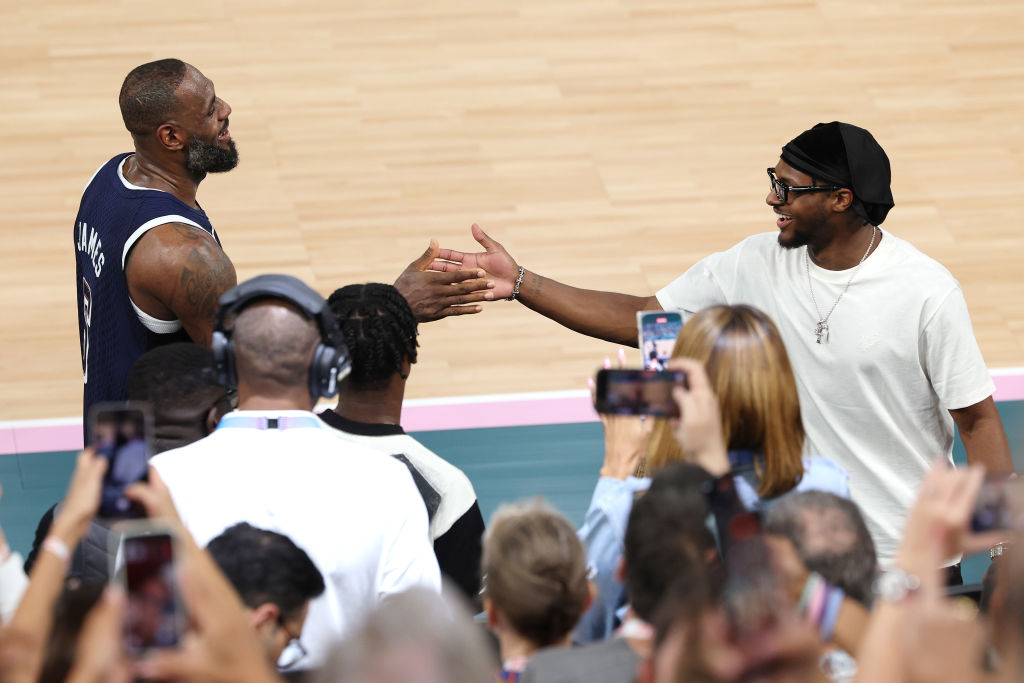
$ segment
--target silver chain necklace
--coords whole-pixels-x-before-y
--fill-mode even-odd
[[[812,300],[819,319],[814,330],[818,344],[827,343],[829,339],[829,320],[839,302],[850,286],[873,247],[878,230],[876,226],[872,226],[872,237],[867,249],[852,273],[845,286],[832,305],[827,315],[822,316],[814,294],[810,268],[809,249],[805,251],[805,268],[807,275],[809,288]]]

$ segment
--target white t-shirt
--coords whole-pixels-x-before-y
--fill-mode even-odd
[[[951,459],[955,425],[947,410],[970,406],[990,396],[995,389],[976,342],[962,291],[948,270],[904,241],[887,232],[864,264],[830,317],[830,341],[818,345],[815,329],[819,316],[812,301],[805,262],[806,247],[785,250],[778,245],[776,232],[753,235],[729,250],[706,257],[656,294],[665,310],[681,310],[685,316],[715,304],[750,304],[766,312],[778,326],[796,376],[809,450],[837,461],[849,472],[852,497],[865,515],[881,560],[890,560],[897,550],[907,512],[931,460],[940,455]],[[828,271],[811,263],[810,273],[821,314],[826,315],[854,271]]]
[[[375,435],[350,432],[321,415],[321,418],[335,429],[343,440],[374,451],[391,455],[403,455],[430,486],[441,496],[429,524],[431,540],[435,540],[449,531],[478,500],[472,484],[464,472],[439,456],[396,426],[387,434],[382,433]],[[360,426],[376,427],[363,423],[353,423]]]
[[[380,599],[418,585],[440,590],[440,573],[430,540],[426,508],[407,468],[401,462],[344,440],[313,413],[302,411],[235,411],[225,416],[214,433],[188,446],[158,454],[151,461],[167,485],[184,524],[201,547],[228,528],[241,521],[286,535],[308,554],[323,576],[326,592],[312,602],[300,639],[308,653],[297,668],[313,668],[322,664],[332,643],[361,621]],[[261,429],[243,425],[261,417],[307,419],[298,427]]]

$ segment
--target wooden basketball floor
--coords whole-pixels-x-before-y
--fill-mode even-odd
[[[347,282],[392,281],[434,236],[444,245],[471,251],[470,224],[477,221],[529,268],[581,286],[649,295],[709,252],[729,247],[748,234],[774,229],[764,168],[775,163],[781,144],[816,122],[840,119],[871,129],[892,159],[896,206],[883,226],[944,263],[963,284],[985,360],[993,368],[1024,366],[1024,235],[1024,9],[1018,0],[787,0],[213,0],[164,4],[137,0],[50,0],[34,3],[0,2],[0,187],[3,245],[0,249],[0,421],[80,415],[81,367],[77,335],[72,226],[82,187],[101,162],[131,147],[115,102],[123,76],[138,63],[175,55],[201,68],[233,108],[230,125],[243,159],[236,171],[206,179],[199,194],[242,278],[280,271],[302,277],[324,294]],[[611,347],[573,334],[515,304],[498,302],[481,314],[425,325],[409,391],[413,398],[579,389]]]

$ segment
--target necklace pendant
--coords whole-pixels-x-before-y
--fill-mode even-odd
[[[815,331],[815,336],[816,334],[818,344],[827,343],[829,338],[829,327],[827,321],[819,321],[816,326]]]

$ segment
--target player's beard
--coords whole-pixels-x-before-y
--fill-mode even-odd
[[[234,140],[229,138],[227,149],[214,144],[208,144],[193,135],[189,143],[186,164],[186,170],[191,178],[197,182],[203,180],[208,173],[228,172],[237,166],[239,157]]]

